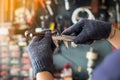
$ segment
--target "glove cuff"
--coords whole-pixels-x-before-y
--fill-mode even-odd
[[[33,71],[35,75],[39,72],[47,71],[51,73],[52,74],[53,74],[54,68],[54,67],[53,63],[50,62],[43,59],[42,60],[42,61],[35,59],[34,59],[30,62],[32,62]],[[48,60],[49,60],[49,59],[48,58]]]

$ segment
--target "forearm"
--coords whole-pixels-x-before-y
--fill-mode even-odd
[[[36,80],[54,80],[52,74],[51,73],[47,71],[45,71],[37,73],[36,78]]]
[[[111,30],[111,32],[109,36],[108,40],[114,47],[118,49],[119,47],[120,49],[120,30],[116,29],[116,31],[114,27],[112,27]],[[111,35],[112,35],[112,36],[111,37]]]

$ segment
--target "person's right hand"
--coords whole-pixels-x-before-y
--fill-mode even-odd
[[[103,21],[95,20],[81,19],[81,20],[67,29],[62,32],[63,35],[73,35],[73,33],[76,37],[77,36],[74,40],[75,43],[78,44],[83,44],[88,43],[92,41],[101,39],[105,38],[109,38],[108,37],[111,31],[111,24]]]

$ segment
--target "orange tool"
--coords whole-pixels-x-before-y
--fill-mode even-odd
[[[46,0],[34,0],[35,5],[38,5],[39,2],[43,9],[44,8],[45,9],[46,8],[45,3]]]

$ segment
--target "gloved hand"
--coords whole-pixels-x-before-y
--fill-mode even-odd
[[[45,36],[43,38],[35,36],[32,41],[29,45],[28,48],[28,52],[30,56],[30,59],[32,64],[33,70],[36,76],[36,73],[44,71],[47,71],[52,73],[54,69],[53,64],[53,57],[52,59],[53,52],[55,48],[55,45],[52,40],[50,33],[50,31],[47,31],[45,34]]]
[[[90,20],[86,19],[82,19],[75,24],[70,27],[62,32],[63,35],[73,35],[77,36],[74,40],[75,43],[78,44],[83,44],[88,43],[94,40],[98,40],[103,38],[107,38],[109,35],[111,31],[111,24],[109,23],[97,20]]]
[[[107,56],[101,64],[102,65],[100,65],[93,71],[92,80],[120,80],[120,48],[119,50],[114,52]]]

